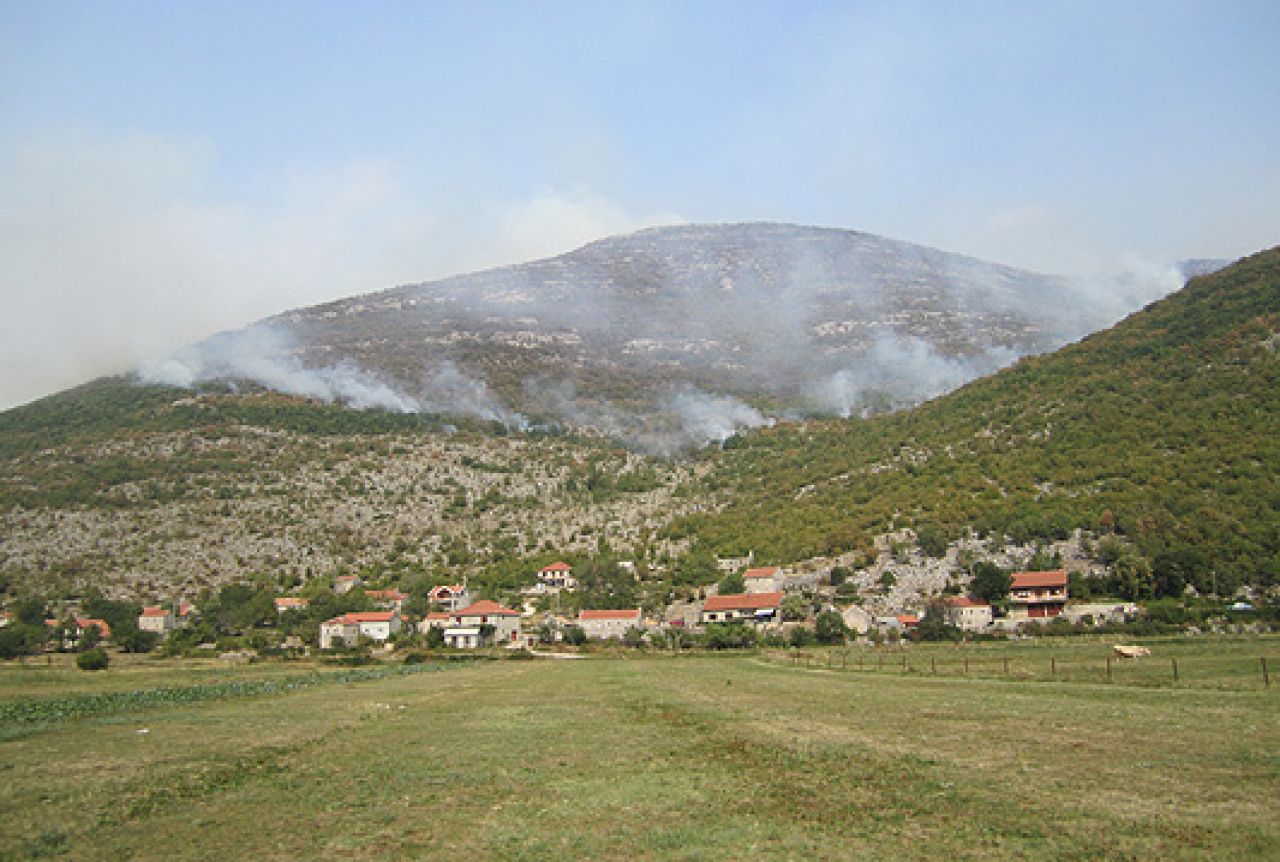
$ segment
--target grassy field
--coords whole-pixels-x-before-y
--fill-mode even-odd
[[[1255,685],[1159,686],[950,673],[828,670],[762,656],[479,662],[407,676],[60,722],[0,743],[0,858],[187,859],[587,859],[1274,858],[1280,854],[1280,691]],[[64,670],[65,689],[52,682],[41,693],[64,692],[90,675]],[[0,692],[13,696],[15,667],[4,667]],[[1039,645],[1012,653],[1037,665]],[[1208,647],[1192,646],[1186,656],[1208,658]]]

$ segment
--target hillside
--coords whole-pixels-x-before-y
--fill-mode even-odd
[[[29,589],[47,595],[79,593],[91,585],[117,596],[196,596],[202,589],[255,576],[282,587],[348,570],[395,582],[434,576],[441,582],[495,564],[550,554],[594,552],[602,543],[629,548],[647,543],[652,527],[699,504],[680,491],[700,467],[638,456],[589,439],[534,434],[508,435],[500,424],[445,422],[437,417],[354,410],[271,393],[141,387],[124,380],[102,380],[0,415],[0,588]]]
[[[1091,285],[1029,272],[854,231],[769,224],[662,227],[599,241],[559,257],[359,296],[282,314],[240,332],[224,333],[141,370],[144,380],[181,385],[204,380],[247,379],[277,391],[403,412],[432,412],[499,421],[514,429],[551,425],[615,436],[642,450],[670,453],[790,414],[855,415],[914,404],[1030,354],[1050,350],[1114,321],[1182,281]]]
[[[1180,577],[1203,590],[1227,590],[1239,582],[1274,583],[1280,580],[1280,337],[1280,250],[1270,250],[1200,279],[1119,324],[1050,355],[1034,357],[911,411],[858,422],[819,422],[779,426],[731,441],[703,488],[731,504],[723,513],[686,518],[675,525],[673,535],[696,535],[720,551],[740,553],[751,547],[771,560],[791,560],[869,546],[871,535],[910,526],[919,534],[954,539],[969,530],[1014,541],[1063,537],[1076,528],[1119,535],[1136,546],[1161,576]]]

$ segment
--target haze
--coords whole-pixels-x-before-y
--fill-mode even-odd
[[[538,3],[432,5],[416,3],[49,3],[3,1],[0,20],[0,408],[162,356],[194,340],[284,309],[389,286],[562,252],[602,236],[662,223],[764,220],[850,227],[1042,271],[1082,274],[1157,266],[1189,257],[1231,258],[1276,244],[1280,228],[1280,57],[1271,43],[1280,18],[1275,3],[1030,4]]]

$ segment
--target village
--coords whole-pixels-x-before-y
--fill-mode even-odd
[[[675,601],[649,613],[640,607],[582,607],[575,595],[581,587],[572,565],[561,560],[539,568],[531,585],[520,589],[517,609],[473,593],[466,582],[432,586],[425,596],[414,597],[398,588],[377,588],[353,574],[336,575],[323,599],[344,610],[314,621],[316,595],[280,594],[271,599],[271,611],[249,625],[258,635],[247,640],[263,651],[334,652],[422,647],[462,651],[489,648],[532,650],[608,642],[629,646],[687,647],[798,646],[859,640],[870,642],[1024,636],[1044,625],[1084,627],[1131,622],[1142,613],[1137,603],[1071,600],[1067,570],[1019,571],[1002,576],[1008,590],[994,602],[971,594],[935,595],[892,613],[877,613],[860,603],[839,603],[838,576],[791,572],[780,566],[752,566],[750,558],[717,560],[723,578],[689,601]],[[201,633],[190,629],[204,610],[186,600],[143,607],[135,622],[148,645],[159,645],[178,633],[188,648],[216,648],[207,622]],[[76,650],[113,643],[112,625],[108,619],[86,616],[72,605],[44,621],[51,634],[46,649]],[[16,614],[4,610],[0,625],[8,625]],[[629,573],[632,564],[622,561],[619,569]],[[561,612],[561,606],[577,606],[577,611]]]

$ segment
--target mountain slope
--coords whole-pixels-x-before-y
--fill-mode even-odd
[[[555,258],[361,296],[286,313],[240,333],[225,334],[144,370],[145,380],[182,384],[203,379],[246,378],[277,390],[400,411],[423,411],[494,419],[514,427],[550,423],[603,432],[663,452],[766,423],[766,417],[808,412],[850,415],[913,404],[1031,353],[1044,352],[1112,322],[1139,305],[1132,293],[1152,297],[1177,285],[1113,285],[1109,291],[853,231],[767,224],[656,228],[600,241]]]
[[[723,551],[754,549],[772,559],[794,559],[866,545],[871,534],[905,525],[956,536],[968,528],[1020,540],[1064,535],[1076,527],[1123,534],[1152,560],[1184,559],[1192,581],[1205,588],[1280,580],[1280,330],[1280,251],[1272,249],[1202,278],[1108,330],[1047,356],[1034,357],[909,412],[858,422],[778,426],[730,443],[707,486],[733,503],[720,515],[695,516],[677,524],[677,534],[696,534]]]

